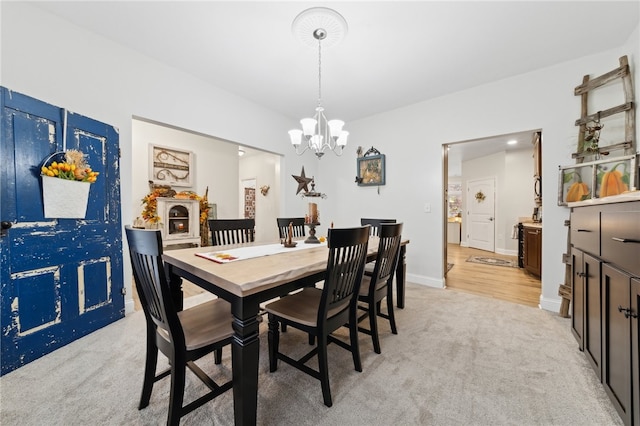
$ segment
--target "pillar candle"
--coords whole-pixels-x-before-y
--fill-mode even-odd
[[[318,219],[318,215],[317,204],[315,203],[309,203],[309,215],[311,223],[317,223]]]

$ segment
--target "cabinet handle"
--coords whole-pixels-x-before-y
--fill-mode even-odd
[[[626,243],[640,243],[640,240],[636,239],[614,237],[613,237],[612,236],[612,240],[619,242]]]
[[[625,318],[629,318],[629,317],[633,318],[637,318],[638,316],[638,314],[633,312],[633,310],[629,308],[622,308],[619,304],[618,309],[618,311],[624,313]]]
[[[587,276],[587,274],[583,272],[577,272],[576,275],[580,276],[578,277],[583,277]]]
[[[580,232],[592,232],[592,230],[586,229],[578,229],[575,231]]]

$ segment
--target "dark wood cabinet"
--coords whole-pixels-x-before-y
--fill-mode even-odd
[[[633,393],[632,403],[633,425],[640,425],[640,373],[639,369],[640,363],[640,330],[638,314],[640,313],[640,279],[636,278],[631,278],[631,302],[630,307],[631,311],[630,315],[635,315],[635,319],[631,321],[632,334],[631,339],[631,365],[637,367],[633,369],[632,389]]]
[[[640,201],[638,201],[571,208],[571,248],[572,282],[571,327],[574,335],[604,387],[625,425],[640,425],[640,374],[638,309],[640,305]]]
[[[542,237],[542,229],[539,227],[532,227],[524,225],[524,235],[523,260],[524,268],[529,272],[537,276],[541,276],[541,265],[542,261],[541,257]]]
[[[602,269],[602,334],[604,342],[602,358],[603,358],[602,381],[606,391],[625,424],[630,426],[632,411],[631,405],[632,391],[631,360],[631,322],[620,309],[629,308],[630,298],[630,287],[631,277],[624,272],[605,263]]]

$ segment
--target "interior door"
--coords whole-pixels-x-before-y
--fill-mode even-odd
[[[495,178],[487,178],[485,179],[471,180],[467,182],[467,195],[466,199],[467,213],[467,240],[469,247],[495,252]]]
[[[0,218],[4,228],[0,241],[0,320],[2,324],[1,343],[1,374],[5,374],[124,316],[121,221],[120,216],[119,143],[117,130],[110,126],[1,87],[2,132],[0,139],[0,156],[2,163],[0,174]],[[85,154],[89,165],[100,174],[96,183],[91,184],[86,216],[83,220],[71,219],[48,219],[44,217],[40,172],[43,160],[53,153],[76,148]],[[61,197],[59,203],[72,203],[76,200]]]

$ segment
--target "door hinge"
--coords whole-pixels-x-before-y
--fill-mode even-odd
[[[121,150],[122,149],[118,148],[118,157],[120,160],[121,156]]]
[[[121,295],[126,295],[127,293],[126,288],[122,287],[124,288],[121,288],[120,293],[121,291]]]

